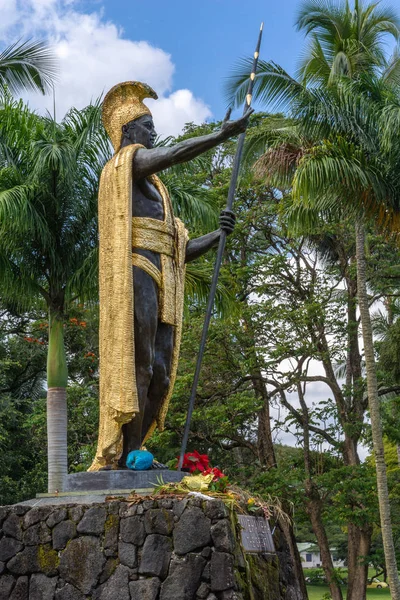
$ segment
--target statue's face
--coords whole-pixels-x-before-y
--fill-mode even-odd
[[[154,147],[154,143],[157,136],[154,126],[153,118],[149,115],[144,115],[130,122],[122,127],[123,139],[127,144],[131,143],[140,144],[149,149]]]

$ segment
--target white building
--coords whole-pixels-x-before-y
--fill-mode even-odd
[[[297,545],[300,555],[302,562],[303,568],[317,568],[322,567],[322,563],[320,554],[319,547],[313,543],[298,543]],[[344,561],[339,559],[335,553],[335,549],[331,548],[330,550],[334,568],[335,567],[344,567]]]

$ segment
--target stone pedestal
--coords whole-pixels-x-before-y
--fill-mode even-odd
[[[23,504],[33,506],[68,503],[75,503],[84,504],[104,502],[109,496],[128,497],[134,492],[140,495],[152,494],[154,487],[162,483],[179,482],[187,473],[183,472],[171,471],[167,469],[156,469],[144,471],[122,470],[112,471],[80,472],[67,475],[64,491],[55,493],[38,493],[36,498],[22,503]]]
[[[235,517],[221,500],[205,500],[197,498],[160,498],[154,500],[145,498],[136,504],[118,500],[93,504],[59,503],[40,506],[18,505],[0,508],[0,599],[5,600],[172,600],[285,600],[289,597],[280,575],[281,570],[276,554],[264,555],[248,555],[243,552]]]
[[[117,470],[90,472],[81,472],[70,474],[67,477],[64,492],[101,491],[113,491],[113,493],[129,493],[134,490],[138,492],[151,490],[161,482],[168,483],[175,482],[179,482],[187,473],[162,469],[140,471],[128,470]]]

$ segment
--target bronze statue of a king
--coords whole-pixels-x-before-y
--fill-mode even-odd
[[[99,224],[100,254],[99,269],[100,291],[100,417],[98,446],[95,458],[89,470],[124,467],[129,452],[140,448],[156,427],[162,430],[176,375],[181,334],[184,291],[185,263],[195,259],[217,244],[220,236],[220,229],[191,241],[182,222],[174,216],[168,192],[156,173],[175,164],[188,161],[246,129],[251,108],[237,121],[224,120],[220,130],[204,136],[188,139],[169,147],[153,147],[156,136],[152,115],[142,100],[147,97],[157,99],[156,93],[146,84],[130,81],[115,85],[106,95],[103,104],[103,122],[116,153],[102,171],[99,192]],[[235,219],[230,211],[221,211],[220,228],[232,233]]]

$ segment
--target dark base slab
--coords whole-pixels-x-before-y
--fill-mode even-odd
[[[101,490],[143,490],[151,489],[158,485],[161,479],[164,483],[179,482],[187,473],[162,469],[156,469],[154,470],[141,471],[125,470],[117,470],[90,472],[82,472],[69,474],[66,479],[64,492],[81,492]]]

